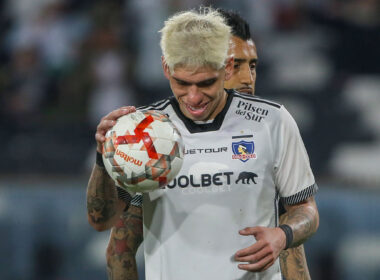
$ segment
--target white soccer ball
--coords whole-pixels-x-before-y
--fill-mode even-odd
[[[148,192],[165,186],[178,174],[182,166],[183,160],[183,152],[184,148],[181,136],[178,130],[166,115],[157,111],[137,111],[121,117],[120,117],[114,126],[106,134],[106,140],[103,146],[103,161],[108,173],[117,185],[131,192]]]

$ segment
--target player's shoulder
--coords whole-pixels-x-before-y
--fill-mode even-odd
[[[284,106],[283,105],[269,99],[264,98],[260,97],[262,96],[243,93],[233,90],[228,90],[228,93],[232,94],[233,98],[237,101],[240,106],[247,104],[252,104],[261,105],[275,110],[280,109]]]
[[[247,120],[253,120],[260,123],[273,124],[273,125],[286,124],[294,125],[294,119],[288,111],[283,104],[255,95],[255,96],[248,94],[242,93],[235,91],[228,91],[234,101],[232,102],[233,106],[232,109],[235,114],[240,116]]]

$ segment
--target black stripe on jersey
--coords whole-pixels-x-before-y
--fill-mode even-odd
[[[260,98],[261,97],[246,94],[237,92],[238,91],[234,91],[234,94],[238,97],[247,100],[263,103],[273,106],[277,108],[281,108],[281,105],[271,101]]]
[[[162,100],[157,102],[150,105],[149,105],[142,106],[136,109],[140,110],[162,110],[166,108],[170,103],[170,102],[169,98]]]
[[[142,207],[142,195],[140,194],[136,194],[131,201],[131,205],[138,207]]]
[[[125,213],[128,209],[130,205],[132,205],[138,207],[142,207],[142,195],[138,194],[136,194],[132,199],[132,197],[127,191],[122,188],[118,186],[117,187],[118,198],[126,203],[127,206],[126,207],[124,210]]]
[[[125,202],[127,206],[126,207],[124,210],[125,211],[127,211],[129,207],[130,203],[132,199],[132,197],[127,191],[122,188],[118,186],[117,187],[117,194],[119,199]]]
[[[287,205],[293,205],[299,203],[308,198],[314,195],[315,195],[318,190],[318,188],[317,184],[314,184],[310,186],[294,195],[287,197],[282,197],[280,201]]]
[[[185,116],[180,109],[179,105],[175,97],[171,97],[170,100],[174,110],[177,115],[183,122],[190,133],[199,133],[204,132],[215,131],[219,130],[224,120],[226,114],[229,108],[233,98],[233,94],[231,94],[231,91],[227,90],[228,96],[227,95],[227,100],[225,105],[221,112],[219,113],[211,123],[198,124],[193,121]]]
[[[243,135],[241,136],[232,136],[232,139],[245,138],[251,138],[254,136],[252,135]]]

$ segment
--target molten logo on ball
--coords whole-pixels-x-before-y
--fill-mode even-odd
[[[138,160],[137,160],[134,158],[129,156],[123,152],[119,150],[116,150],[116,155],[118,155],[123,158],[126,162],[130,162],[136,165],[140,166],[142,165],[142,161]]]
[[[157,111],[138,111],[119,118],[114,127],[107,132],[106,137],[106,141],[103,147],[103,159],[108,173],[114,180],[116,184],[130,191],[139,192],[144,192],[153,190],[164,186],[170,182],[178,173],[182,165],[183,157],[183,147],[181,135],[167,116]]]

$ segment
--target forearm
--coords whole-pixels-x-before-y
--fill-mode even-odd
[[[118,200],[116,187],[112,179],[108,175],[105,169],[95,164],[92,171],[88,184],[87,191],[87,211],[89,223],[96,229],[100,231],[111,228],[122,211],[125,206],[124,203]]]
[[[129,253],[124,254],[122,258],[120,260],[115,257],[111,257],[109,261],[107,263],[107,270],[108,280],[138,280],[138,276],[137,265],[135,257],[135,255],[129,252]]]
[[[141,207],[131,206],[126,213],[123,214],[112,229],[111,235],[107,250],[107,263],[108,279],[111,280],[137,280],[138,278],[137,266],[135,257],[138,248],[143,240],[142,217],[142,211]]]
[[[286,206],[287,211],[287,215],[285,215],[281,224],[286,224],[290,226],[293,232],[293,238],[292,242],[289,247],[296,247],[303,243],[311,236],[317,231],[319,224],[319,216],[317,208],[315,201],[313,197],[312,197],[299,204],[290,206]]]
[[[310,276],[307,264],[307,262],[303,245],[299,245],[299,246],[285,250],[282,250],[279,256],[280,263],[281,267],[281,271],[285,279],[290,280],[294,279],[295,280],[310,280]],[[280,224],[283,224],[286,219],[287,219],[288,213],[286,213],[280,216]]]
[[[299,246],[285,250],[282,250],[279,257],[280,261],[282,275],[283,275],[284,279],[289,280],[311,280],[307,264],[303,245],[299,245]]]

